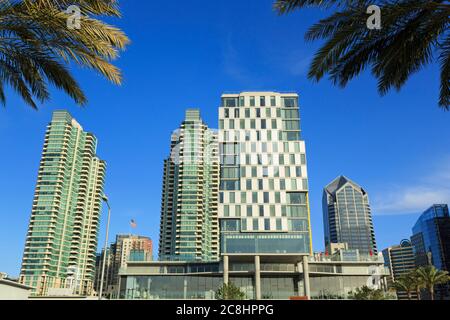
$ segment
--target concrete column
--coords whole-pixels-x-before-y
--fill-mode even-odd
[[[311,296],[310,294],[310,290],[309,271],[308,256],[303,256],[303,270],[304,288],[304,294],[309,300]]]
[[[224,284],[228,284],[229,280],[229,257],[226,255],[224,255],[223,258],[223,280]]]
[[[300,296],[304,295],[304,283],[303,278],[299,276],[298,287],[298,293],[297,291],[298,296]],[[297,265],[297,271],[300,275],[302,268],[302,262],[298,262]]]
[[[260,256],[255,256],[255,292],[256,300],[261,300],[261,284],[260,265]]]

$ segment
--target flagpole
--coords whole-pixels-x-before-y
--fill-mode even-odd
[[[104,194],[101,199],[107,204],[108,209],[108,213],[106,231],[106,237],[105,241],[104,252],[102,268],[100,284],[100,288],[98,298],[100,300],[102,299],[103,291],[103,286],[105,271],[106,261],[106,257],[108,252],[108,248],[109,228],[110,220],[111,210],[108,199]]]

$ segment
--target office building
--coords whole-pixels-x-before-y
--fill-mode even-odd
[[[301,138],[298,95],[294,93],[258,92],[243,92],[239,94],[222,94],[219,115],[219,136],[221,164],[219,211],[221,237],[221,254],[225,256],[236,254],[253,254],[257,260],[260,254],[299,254],[310,255],[312,252],[305,142]]]
[[[324,233],[326,247],[331,243],[347,243],[349,250],[358,250],[360,255],[372,255],[377,254],[377,249],[368,195],[366,191],[359,185],[344,176],[340,176],[324,188],[323,199]]]
[[[47,295],[49,289],[66,289],[75,294],[90,294],[92,290],[102,198],[106,164],[96,156],[97,138],[91,133],[85,132],[77,121],[66,111],[54,111],[51,122],[47,128],[34,196],[20,275],[20,283],[33,287],[33,295]]]
[[[218,235],[218,213],[219,163],[217,133],[209,128],[201,119],[199,109],[189,109],[179,129],[172,134],[170,155],[164,162],[164,172],[162,194],[160,235],[159,246],[159,260],[206,261],[213,261],[218,259],[219,250]]]
[[[421,266],[432,265],[441,270],[450,271],[450,221],[448,204],[435,204],[420,215],[412,230],[411,242],[414,248],[416,263],[417,266]],[[437,287],[436,294],[436,299],[446,298],[450,298],[450,290],[449,285]]]
[[[387,248],[382,251],[386,267],[388,267],[390,271],[389,284],[395,281],[400,277],[412,271],[416,268],[415,263],[415,258],[413,248],[411,242],[408,240],[402,240],[400,245],[392,246]],[[397,297],[401,300],[408,299],[407,293],[403,291],[397,291]],[[411,294],[411,298],[416,299],[418,298],[415,292]]]
[[[105,270],[103,288],[104,295],[108,297],[113,297],[117,296],[117,287],[119,280],[118,274],[120,269],[125,267],[129,261],[153,261],[153,245],[152,240],[148,237],[136,235],[117,235],[115,242],[110,245],[107,251],[107,255],[105,265]],[[100,288],[102,267],[104,256],[104,249],[97,257],[96,266],[95,289],[98,294]]]
[[[254,255],[229,255],[228,267],[224,265],[224,261],[218,262],[184,262],[180,261],[164,262],[129,262],[126,268],[121,270],[120,275],[119,299],[215,299],[217,290],[225,283],[232,283],[240,288],[245,294],[245,299],[269,300],[276,299],[297,299],[307,297],[311,299],[347,299],[350,292],[365,285],[387,291],[387,281],[388,271],[384,266],[382,256],[375,256],[357,261],[347,261],[333,260],[323,257],[319,259],[312,256],[307,257],[307,264],[303,261],[305,256],[291,254],[281,255],[260,255],[259,264],[255,263]]]

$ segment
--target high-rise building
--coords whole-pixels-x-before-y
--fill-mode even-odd
[[[291,253],[308,255],[312,253],[310,225],[305,142],[301,139],[300,120],[298,101],[298,95],[294,93],[258,92],[243,92],[239,94],[223,94],[219,114],[219,136],[221,164],[219,212],[221,236],[221,254],[287,254]]]
[[[125,267],[129,261],[144,261],[148,262],[153,260],[153,245],[152,240],[148,237],[136,235],[116,235],[116,241],[109,246],[105,263],[104,286],[104,295],[111,297],[115,296],[117,293],[117,287],[119,283],[119,273],[120,269]],[[95,281],[95,289],[98,293],[99,291],[101,280],[101,275],[104,256],[104,249],[101,253],[97,255]]]
[[[37,181],[21,269],[20,282],[33,287],[35,295],[46,295],[49,289],[71,289],[76,294],[91,294],[94,273],[100,215],[106,164],[96,156],[97,138],[92,134],[85,131],[67,111],[55,111],[51,122],[47,128]]]
[[[400,245],[392,246],[387,248],[382,251],[385,263],[385,266],[389,268],[390,272],[389,282],[391,283],[397,280],[401,276],[415,269],[415,261],[413,248],[411,242],[408,240],[402,240]],[[402,300],[408,298],[406,291],[397,291],[397,297]],[[417,298],[416,292],[411,293],[411,297],[415,299]]]
[[[209,128],[201,119],[199,109],[188,109],[185,118],[178,130],[173,133],[171,139],[171,154],[164,162],[164,169],[159,250],[159,260],[210,261],[217,260],[219,247],[218,240],[218,221],[217,210],[219,179],[219,165],[217,133]]]
[[[413,234],[411,238],[411,241],[415,251],[417,265],[422,266],[430,264],[434,265],[438,269],[450,271],[450,221],[448,205],[446,204],[435,204],[424,212],[418,219],[412,230]]]
[[[368,195],[366,191],[359,185],[344,176],[340,176],[324,188],[323,199],[324,233],[326,247],[330,243],[347,243],[350,250],[358,250],[361,255],[373,255],[377,253],[377,249]]]
[[[448,204],[435,204],[428,209],[419,217],[412,230],[413,234],[411,237],[411,241],[414,248],[416,263],[417,266],[421,266],[432,265],[441,270],[450,271],[450,220]],[[441,285],[436,287],[436,296],[438,299],[443,298],[449,299],[450,295],[450,285]]]

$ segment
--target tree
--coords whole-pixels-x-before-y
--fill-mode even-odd
[[[385,300],[391,297],[386,296],[384,292],[380,289],[374,289],[367,287],[369,286],[364,286],[356,289],[355,292],[349,292],[349,299],[356,300]]]
[[[421,291],[424,287],[425,289],[425,283],[422,277],[418,274],[417,269],[414,269],[408,273],[408,276],[412,279],[413,285],[414,286],[417,297],[417,300],[421,300]]]
[[[274,7],[281,14],[289,13],[296,9],[312,6],[329,9],[335,9],[334,13],[310,27],[305,36],[306,40],[311,41],[324,39],[325,43],[316,53],[310,67],[308,78],[318,81],[328,74],[330,79],[334,84],[345,87],[349,81],[369,67],[378,81],[378,91],[382,96],[394,87],[398,92],[411,75],[433,62],[438,62],[440,66],[440,89],[439,106],[446,110],[450,110],[450,39],[449,24],[450,6],[447,1],[439,0],[434,1],[426,0],[400,0],[396,1],[378,0],[276,0]],[[369,5],[377,5],[381,11],[381,29],[368,29],[367,22],[370,16],[367,12]]]
[[[450,281],[450,278],[447,271],[438,270],[433,266],[427,266],[423,267],[420,267],[416,270],[417,278],[421,279],[423,285],[428,291],[431,300],[434,300],[434,290],[435,286],[441,284],[445,284]]]
[[[64,91],[79,105],[87,104],[87,98],[69,70],[69,66],[71,62],[83,67],[95,70],[115,84],[121,84],[122,79],[120,70],[111,63],[130,41],[120,29],[100,21],[98,17],[119,17],[120,13],[117,0],[0,0],[0,103],[6,105],[5,86],[9,86],[20,95],[27,104],[36,109],[37,105],[36,101],[43,103],[49,100],[50,96],[48,86],[52,85]],[[68,25],[76,16],[68,9],[79,8],[81,13],[79,24]]]
[[[408,274],[406,274],[399,277],[392,283],[392,287],[397,291],[397,293],[400,291],[405,291],[407,294],[408,300],[411,300],[412,296],[412,292],[416,289],[416,283],[414,277]]]
[[[230,282],[229,284],[225,284],[216,291],[216,298],[219,300],[241,300],[245,299],[245,294],[241,289]]]

